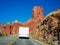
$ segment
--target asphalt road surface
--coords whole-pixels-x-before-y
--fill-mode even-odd
[[[19,39],[12,45],[44,45],[40,42],[35,41],[32,39]]]
[[[18,38],[18,35],[13,35],[5,37],[0,37],[0,45],[43,45],[41,42],[33,40],[32,38],[26,39],[24,39]],[[15,38],[18,39],[14,42],[13,40],[15,40]],[[10,44],[11,40],[13,43]]]
[[[16,36],[17,38],[17,35],[10,35],[12,36],[0,37],[0,45],[8,45],[8,43],[9,43],[15,39]]]

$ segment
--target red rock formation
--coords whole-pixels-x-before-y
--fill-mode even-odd
[[[0,33],[4,31],[2,30],[6,29],[4,27],[6,26],[4,24],[0,24]]]
[[[16,21],[10,25],[11,24],[6,24],[4,31],[6,34],[17,34],[18,32],[18,30],[20,26],[29,27],[30,29],[30,31],[34,29],[37,25],[39,23],[43,20],[44,16],[44,11],[42,7],[36,6],[35,6],[32,11],[32,18],[26,22],[24,23],[20,23],[17,21]]]
[[[19,27],[23,25],[21,24],[20,23],[15,21],[11,26],[11,34],[17,34],[19,30]]]
[[[32,30],[30,34],[31,36],[32,37],[41,41],[41,40],[45,42],[49,43],[49,40],[54,41],[55,40],[56,41],[57,39],[59,44],[60,42],[60,9],[58,9],[58,10],[53,12],[49,14],[47,15],[49,16],[47,16],[43,19],[41,23],[39,23],[33,31]]]
[[[30,26],[30,31],[34,29],[38,23],[39,23],[43,20],[44,16],[44,12],[43,8],[39,6],[35,6],[32,11],[32,18],[25,23],[25,26],[26,24],[29,28]]]
[[[2,31],[8,35],[10,34],[10,24],[8,22],[5,26],[5,29]]]

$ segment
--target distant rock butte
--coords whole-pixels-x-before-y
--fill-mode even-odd
[[[23,23],[19,23],[17,20],[11,24],[7,23],[8,24],[4,24],[3,27],[2,27],[1,26],[2,26],[2,24],[0,24],[0,27],[2,28],[3,28],[4,28],[3,32],[9,35],[10,34],[17,34],[19,31],[19,27],[21,26],[25,27],[29,27],[31,32],[33,29],[34,31],[34,29],[37,25],[39,23],[44,19],[44,9],[43,8],[39,6],[35,6],[32,11],[32,16],[27,22]]]

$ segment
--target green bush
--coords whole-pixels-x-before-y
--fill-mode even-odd
[[[7,36],[7,34],[2,32],[0,33],[0,37],[3,36]]]
[[[49,40],[48,43],[50,45],[54,45],[52,40]]]

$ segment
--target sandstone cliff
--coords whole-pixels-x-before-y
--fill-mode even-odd
[[[32,10],[32,18],[23,24],[26,24],[24,25],[30,27],[30,31],[34,29],[37,25],[39,23],[44,19],[44,9],[43,8],[39,6],[35,6]]]
[[[60,43],[60,9],[57,10],[47,15],[41,22],[41,23],[38,24],[34,30],[30,32],[30,36],[38,40],[42,40],[46,42],[48,42],[50,40],[55,41],[53,40],[58,40]]]

